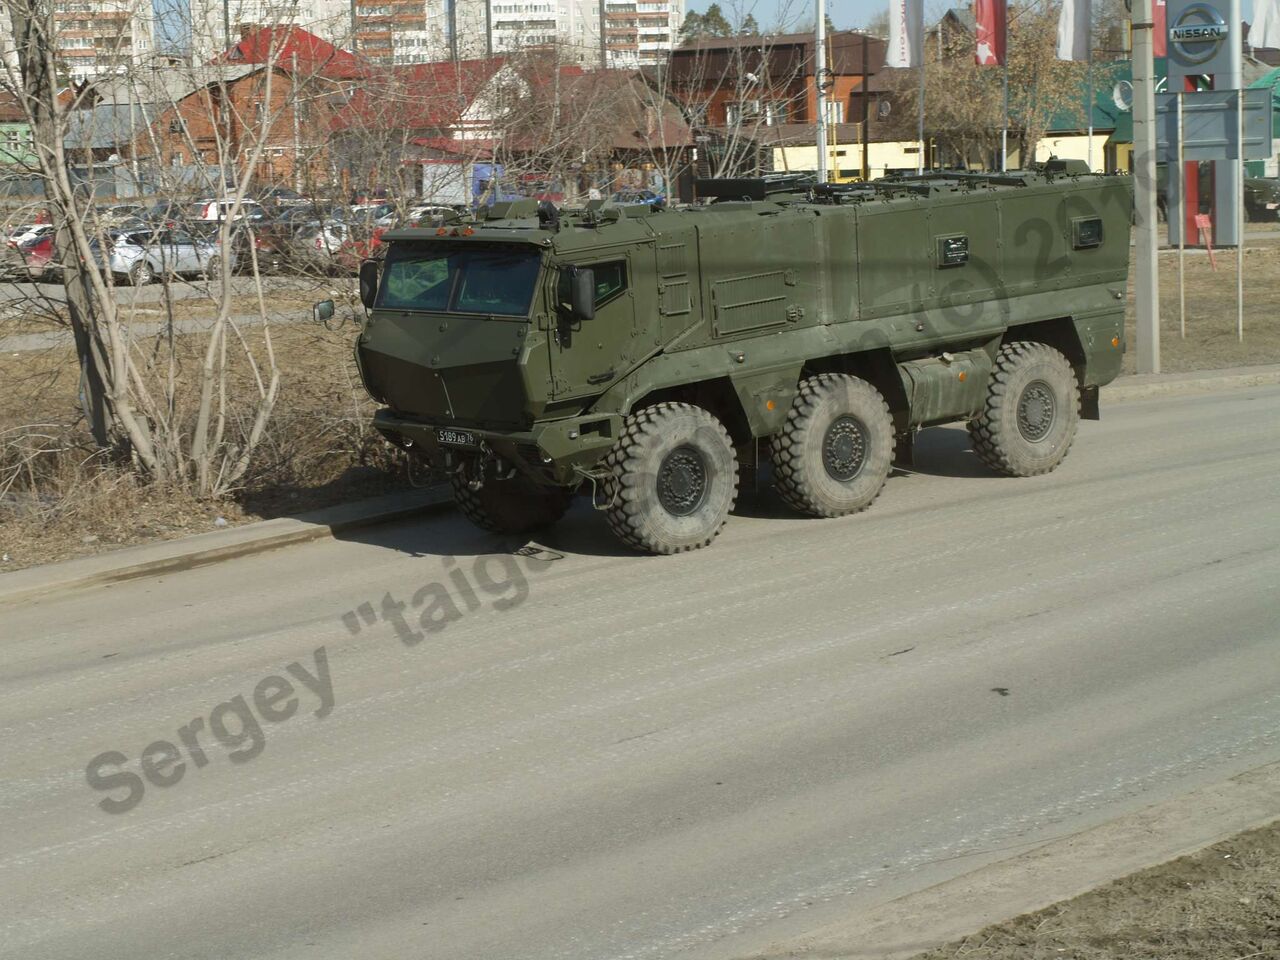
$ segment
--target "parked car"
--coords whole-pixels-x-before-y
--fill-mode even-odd
[[[1280,179],[1266,178],[1246,177],[1244,184],[1244,199],[1246,218],[1255,221],[1275,221],[1280,219]]]
[[[665,202],[665,196],[650,190],[624,190],[614,193],[611,198],[612,203],[623,204],[646,204],[651,205]]]
[[[182,201],[164,200],[151,205],[138,218],[154,227],[174,227],[188,220],[188,204]]]
[[[190,205],[187,211],[186,222],[207,221],[220,222],[227,219],[244,220],[265,219],[266,213],[262,206],[255,201],[247,199],[240,201],[239,206],[234,199],[208,199],[198,201]]]
[[[336,220],[328,221],[305,229],[297,235],[294,244],[299,268],[316,272],[354,274],[363,260],[380,255],[384,248],[382,237],[387,228],[366,224],[352,224]]]
[[[49,232],[5,249],[0,261],[0,274],[7,279],[49,282],[57,278],[58,267],[55,255],[55,233]]]
[[[279,185],[252,192],[252,199],[264,205],[289,205],[309,202],[302,195],[291,189]]]
[[[54,233],[54,226],[48,223],[23,225],[11,229],[7,242],[8,246],[12,248],[17,247],[22,244]]]
[[[268,220],[257,221],[237,220],[232,223],[230,242],[235,268],[242,272],[252,273],[255,258],[260,275],[280,273],[286,264],[291,243],[291,233],[287,227],[281,227],[276,221]],[[217,247],[221,243],[220,232],[222,224],[216,221],[208,221],[189,224],[190,232]]]
[[[194,277],[218,277],[224,265],[217,244],[182,229],[171,228],[127,233],[114,232],[107,237],[105,253],[98,238],[91,240],[90,247],[99,264],[118,278],[126,279],[135,286],[145,285],[154,279],[171,275]],[[228,252],[228,267],[235,268],[235,248]]]

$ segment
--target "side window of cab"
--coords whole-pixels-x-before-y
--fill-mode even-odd
[[[596,292],[594,305],[598,308],[615,299],[625,291],[627,286],[626,261],[620,260],[593,265]]]
[[[595,306],[598,308],[612,301],[627,290],[627,272],[625,259],[602,263],[586,263],[580,265],[589,268],[594,272],[595,286]],[[569,287],[569,269],[562,269],[559,274],[557,285],[557,302],[563,306],[569,304],[571,297]]]

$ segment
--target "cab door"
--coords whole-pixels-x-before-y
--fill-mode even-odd
[[[612,256],[581,259],[560,266],[556,286],[555,307],[550,340],[552,355],[553,394],[556,399],[598,395],[629,369],[633,360],[635,320],[634,280],[630,253],[619,253]],[[570,266],[593,270],[595,293],[595,316],[589,320],[576,317],[569,308],[568,279]]]

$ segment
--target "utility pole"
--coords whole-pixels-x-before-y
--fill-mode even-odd
[[[862,137],[861,177],[864,182],[869,181],[869,64],[869,35],[864,31],[862,35],[862,71],[860,88],[861,96],[861,115]]]
[[[293,120],[293,161],[292,166],[294,190],[298,193],[302,193],[302,169],[301,165],[302,155],[299,111],[300,107],[297,54],[295,50],[291,55],[292,95],[291,111]]]
[[[456,65],[458,60],[458,0],[444,0],[449,6],[449,57]]]
[[[825,0],[816,0],[816,18],[814,52],[814,75],[816,91],[816,137],[818,153],[818,181],[825,184],[828,180],[828,165],[826,123],[825,69],[826,63],[825,49],[826,45]]]
[[[608,68],[608,53],[606,27],[606,0],[599,0],[599,22],[600,44],[600,66],[602,70]]]
[[[1153,0],[1135,0],[1133,28],[1134,48],[1133,63],[1134,175],[1136,223],[1136,284],[1135,288],[1137,373],[1160,373],[1159,289],[1157,266],[1157,240],[1155,87],[1153,37]]]

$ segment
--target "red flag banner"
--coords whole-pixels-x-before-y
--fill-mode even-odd
[[[975,61],[978,66],[1003,66],[1006,62],[1007,16],[1007,0],[976,0],[974,7],[976,26],[975,36],[976,40]]]
[[[1155,0],[1153,7],[1153,33],[1154,57],[1160,58],[1167,56],[1167,0]]]

